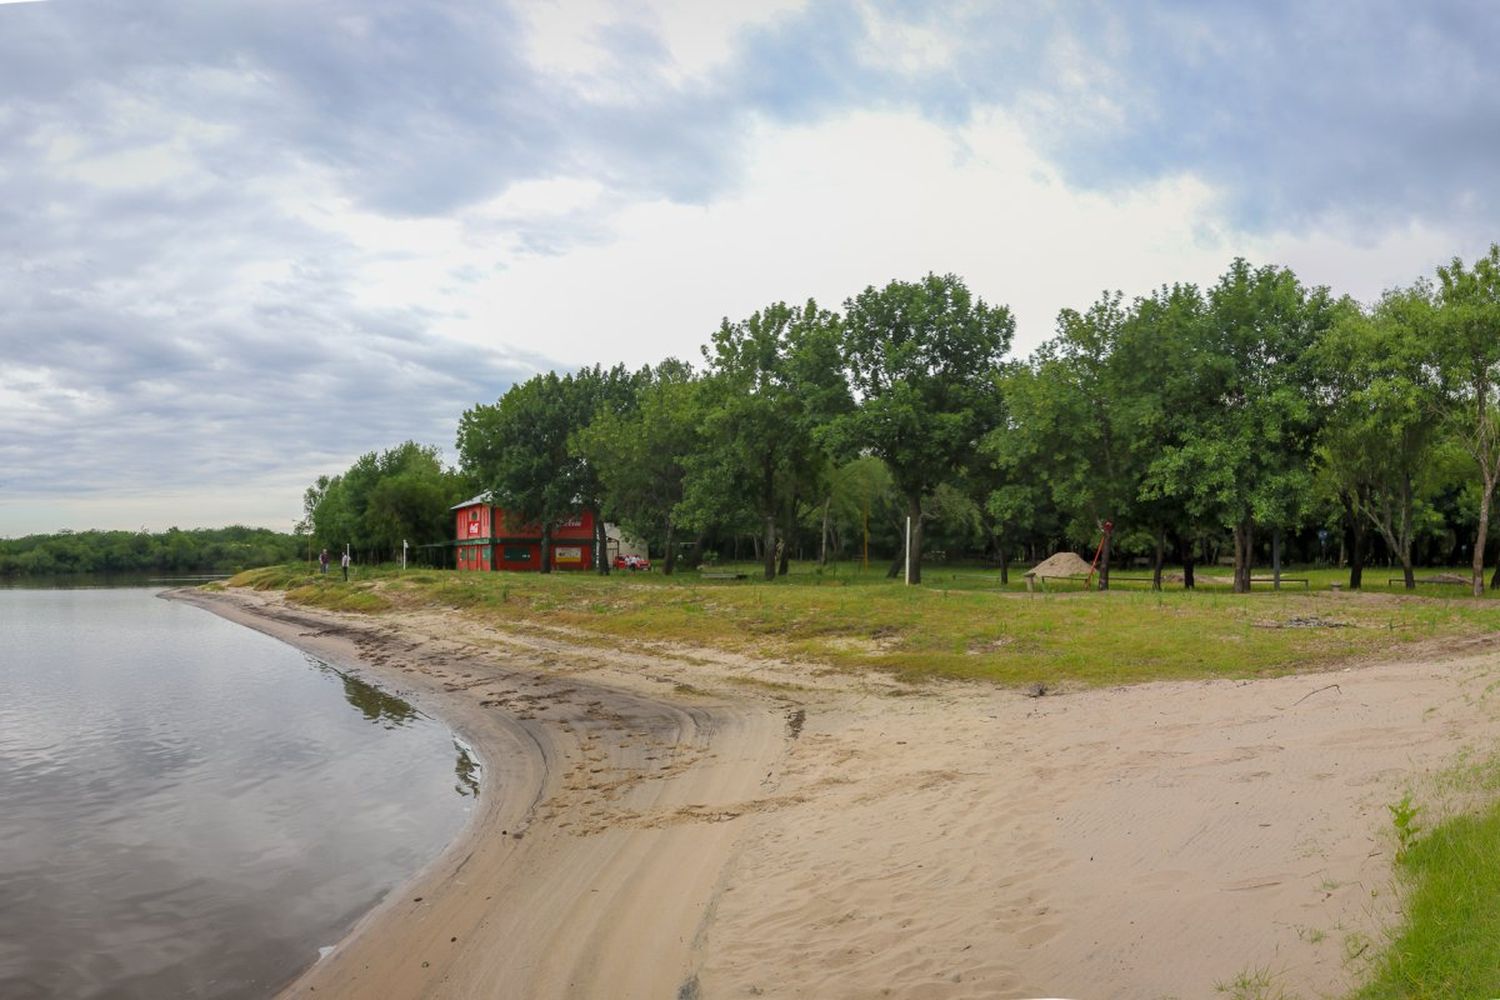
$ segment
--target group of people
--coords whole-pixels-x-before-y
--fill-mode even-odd
[[[320,571],[323,575],[327,573],[330,565],[330,554],[325,547],[321,552],[319,557]],[[349,553],[347,549],[342,555],[340,561],[343,573],[343,579],[347,581],[349,577],[349,569],[352,561]]]

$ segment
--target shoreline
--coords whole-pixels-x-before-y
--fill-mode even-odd
[[[1215,985],[1261,969],[1287,994],[1338,996],[1358,982],[1399,910],[1388,805],[1414,789],[1422,799],[1465,752],[1488,754],[1500,737],[1500,657],[1485,644],[1411,660],[1249,681],[1162,681],[1036,697],[973,683],[906,684],[895,678],[653,643],[622,649],[572,643],[524,622],[502,629],[460,612],[425,609],[366,616],[307,610],[269,594],[188,592],[197,603],[375,677],[469,738],[487,766],[483,810],[439,859],[362,919],[332,954],[290,985],[281,996],[737,997],[1141,997],[1213,995]]]
[[[443,851],[356,922],[340,942],[281,990],[280,997],[510,995],[512,987],[529,996],[671,996],[688,987],[695,974],[693,946],[733,848],[733,823],[633,823],[634,829],[605,829],[596,806],[637,818],[714,809],[714,800],[735,801],[747,792],[780,746],[779,720],[747,706],[670,704],[654,695],[660,682],[600,684],[571,670],[547,669],[551,654],[503,643],[486,649],[471,636],[424,635],[420,625],[342,615],[287,605],[275,597],[243,591],[176,590],[164,594],[277,638],[400,695],[446,724],[478,754],[486,779],[468,822]],[[678,947],[662,948],[661,936],[676,927]],[[609,907],[598,908],[589,897],[608,894]],[[573,886],[574,896],[555,891],[559,882]]]

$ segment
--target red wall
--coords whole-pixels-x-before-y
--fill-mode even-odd
[[[461,570],[491,570],[536,571],[540,569],[541,549],[541,529],[536,523],[522,525],[504,511],[483,503],[466,506],[456,511],[457,568]],[[594,518],[591,512],[586,511],[554,528],[552,536],[552,564],[556,570],[587,570],[593,567]],[[492,509],[495,532],[491,532]],[[489,554],[493,543],[493,561]],[[472,538],[475,544],[464,544]]]

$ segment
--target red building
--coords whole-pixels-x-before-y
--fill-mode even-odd
[[[521,524],[518,519],[495,505],[490,494],[486,493],[454,506],[456,530],[456,565],[459,570],[501,570],[536,571],[540,569],[542,532],[538,523]],[[592,567],[595,542],[593,514],[587,510],[553,529],[551,540],[551,566],[558,570],[588,569]]]

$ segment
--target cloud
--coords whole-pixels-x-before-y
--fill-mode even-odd
[[[879,0],[536,2],[131,3],[0,4],[0,424],[0,531],[57,527],[48,511],[129,512],[129,527],[151,497],[263,496],[236,507],[283,525],[297,517],[301,483],[407,438],[449,446],[458,413],[540,367],[692,355],[721,317],[812,294],[830,306],[867,284],[950,269],[1021,316],[1023,347],[1046,336],[1058,305],[1079,305],[1107,286],[1138,292],[1165,280],[1210,280],[1236,252],[1280,262],[1364,297],[1487,243],[1497,219],[1491,180],[1500,113],[1495,22],[1477,5],[960,4],[946,7]]]

